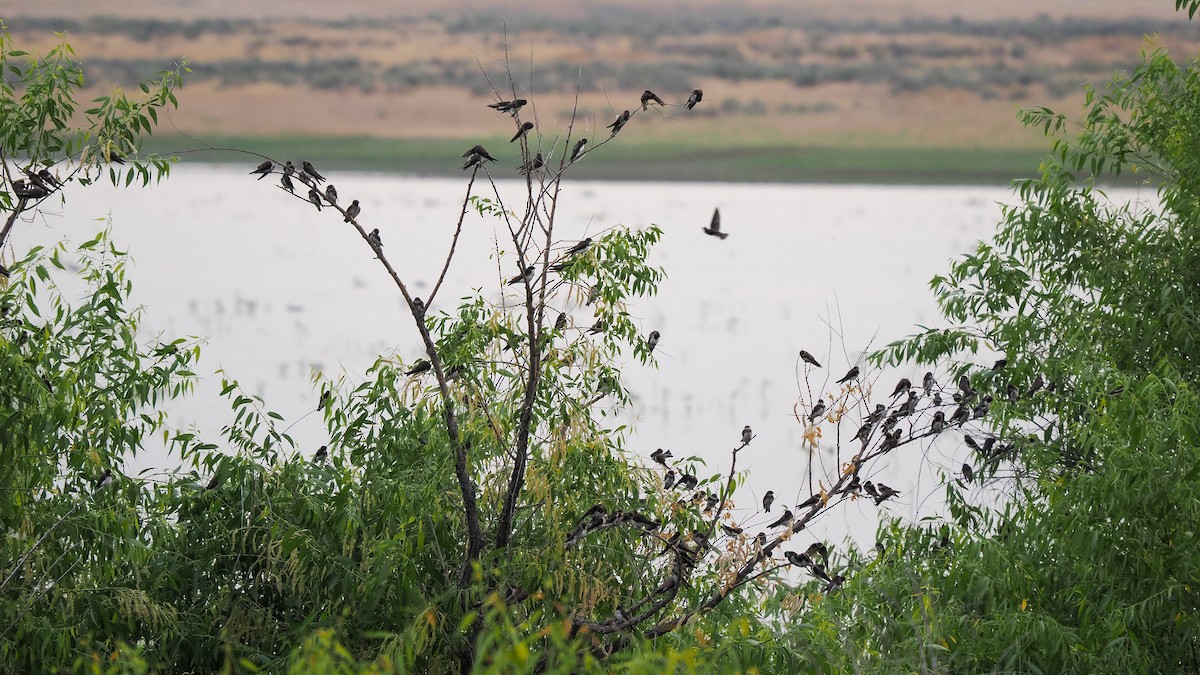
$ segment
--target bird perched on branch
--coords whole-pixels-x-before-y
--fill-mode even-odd
[[[753,433],[750,425],[745,425],[742,431],[741,439],[743,444],[747,444],[751,441],[753,437]]]
[[[111,469],[106,469],[102,475],[93,483],[93,493],[98,492],[109,485],[113,484],[113,477]]]
[[[280,183],[283,188],[293,194],[295,194],[295,187],[288,173],[283,173],[281,177]]]
[[[812,424],[826,412],[827,407],[823,399],[819,399],[808,417],[810,424]]]
[[[660,332],[656,330],[650,333],[647,338],[647,342],[648,350],[652,354],[660,338]]]
[[[769,513],[775,498],[774,495],[774,491],[768,490],[764,495],[762,504],[763,504],[763,511]]]
[[[839,384],[845,383],[858,378],[860,373],[860,370],[858,366],[854,366],[840,379],[836,382]]]
[[[674,456],[670,450],[664,452],[663,449],[660,448],[650,454],[652,460],[665,467],[668,466],[666,460]]]
[[[261,180],[274,171],[274,163],[270,160],[266,160],[256,167],[257,168],[249,173],[252,175],[259,174],[258,180]]]
[[[897,384],[894,390],[891,395],[893,398],[897,396],[901,393],[907,391],[911,388],[911,381],[907,378],[902,378]]]
[[[650,102],[654,102],[661,106],[666,106],[665,102],[653,92],[649,90],[645,90],[641,96],[640,101],[643,111],[648,110],[648,105]]]
[[[533,277],[535,269],[535,265],[528,265],[522,273],[508,280],[506,285],[514,285],[530,281]]]
[[[344,222],[350,222],[358,216],[361,212],[361,208],[358,200],[356,198],[347,209],[346,208]]]
[[[706,502],[704,512],[711,512],[714,508],[719,500],[719,497],[715,494],[710,492],[706,496]]]
[[[822,498],[820,493],[811,495],[807,500],[797,505],[797,510],[802,510],[813,506],[820,502]]]
[[[928,372],[923,376],[922,386],[926,396],[931,395],[936,382],[932,372]]]
[[[930,431],[933,433],[939,433],[945,429],[946,423],[944,412],[939,410],[934,415],[930,425]]]
[[[319,183],[326,180],[315,168],[308,160],[303,160],[302,163],[303,172],[314,180]]]
[[[336,189],[333,184],[328,184],[325,189],[324,195],[326,200],[332,205],[336,205],[337,201],[337,193]]]
[[[630,110],[625,110],[624,112],[617,116],[616,120],[608,126],[612,131],[611,136],[615,136],[629,120],[631,115]]]
[[[700,89],[694,89],[686,102],[685,107],[688,110],[694,109],[695,105],[702,101],[703,97],[703,91]]]
[[[586,250],[592,243],[592,239],[589,237],[582,240],[570,248],[564,255],[567,256],[572,256],[580,253]]]
[[[516,99],[509,101],[498,101],[487,106],[500,112],[512,114],[514,117],[520,109],[527,103],[527,99]]]
[[[788,561],[791,564],[804,569],[812,564],[811,559],[805,554],[799,553],[792,551],[785,551],[785,557]]]
[[[769,528],[789,525],[793,519],[793,515],[790,509],[785,508],[784,512],[778,519],[767,526]]]
[[[818,368],[822,367],[820,363],[808,352],[804,350],[800,350],[799,355],[802,361],[808,364]]]
[[[308,200],[318,208],[318,212],[322,210],[322,199],[320,194],[315,188],[311,188],[308,193]]]
[[[880,504],[884,501],[900,494],[898,491],[882,483],[877,483],[876,487],[878,494],[875,500],[876,505]]]
[[[581,138],[573,147],[569,162],[573,162],[581,156],[582,151],[584,147],[587,143],[587,138]]]
[[[318,449],[312,458],[312,464],[318,464],[322,462],[328,457],[327,445],[321,445]]]
[[[531,163],[523,165],[519,167],[519,173],[522,175],[527,175],[536,170],[544,166],[543,154],[539,151],[533,159]]]
[[[527,136],[530,130],[534,129],[534,124],[531,122],[524,122],[515,135],[510,139],[510,143]]]
[[[690,473],[684,473],[680,478],[676,484],[676,487],[681,490],[686,490],[695,488],[698,484],[698,478]]]
[[[726,534],[731,537],[735,537],[743,533],[743,528],[739,527],[722,524],[721,527],[722,531]]]
[[[715,209],[709,226],[703,229],[703,232],[708,235],[717,237],[723,240],[727,238],[730,235],[721,231],[721,222],[719,208]]]
[[[368,236],[368,240],[372,247],[378,251],[382,249],[383,247],[380,234],[378,228],[374,228]]]
[[[419,374],[429,371],[431,368],[431,362],[425,359],[420,359],[410,369],[405,372],[406,377]]]

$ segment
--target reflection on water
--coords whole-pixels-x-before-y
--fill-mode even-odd
[[[630,366],[625,373],[637,405],[623,418],[637,423],[630,445],[646,455],[657,446],[707,459],[712,473],[725,470],[743,425],[750,423],[758,437],[738,461],[752,470],[733,515],[753,527],[767,521],[753,513],[763,491],[774,489],[781,503],[808,495],[803,473],[808,457],[793,407],[799,393],[820,395],[865,353],[938,318],[927,280],[946,269],[948,260],[990,234],[1010,193],[998,188],[681,184],[566,183],[556,228],[564,240],[586,237],[614,225],[660,225],[666,234],[651,258],[668,272],[656,295],[629,308],[643,332],[661,331],[657,369]],[[67,208],[16,228],[16,249],[66,238],[82,243],[100,226],[94,219],[111,214],[115,242],[133,254],[134,299],[147,307],[144,332],[207,337],[199,374],[222,368],[292,422],[315,410],[317,398],[310,383],[312,369],[358,382],[377,355],[394,352],[407,361],[420,357],[417,335],[390,280],[358,236],[331,213],[321,214],[273,186],[247,178],[243,167],[180,167],[164,184],[149,189],[69,188]],[[332,177],[343,199],[360,199],[364,225],[380,228],[390,258],[419,294],[427,293],[439,270],[464,196],[465,181],[359,174]],[[494,255],[503,225],[469,214],[455,261],[432,311],[450,310],[452,301],[480,289],[491,298],[500,278],[516,272],[510,258],[498,265]],[[890,506],[893,513],[911,517],[936,482],[937,465],[959,466],[943,447],[910,448],[876,475],[905,495]],[[193,397],[174,406],[173,419],[178,426],[195,425],[212,440],[232,415],[217,395],[220,378],[208,378]],[[836,540],[848,526],[864,541],[871,537],[875,507],[867,499],[841,507],[847,524],[827,522]],[[308,415],[289,432],[307,449],[325,443],[320,415]],[[803,347],[826,366],[809,386],[797,381],[796,355]],[[714,206],[721,208],[725,242],[701,234]],[[920,381],[920,372],[881,374],[887,392],[901,375]],[[590,326],[591,314],[566,306],[577,327]],[[518,184],[500,182],[501,193],[519,198]],[[137,458],[138,466],[166,461],[149,452]],[[816,459],[832,470],[837,458],[824,452]],[[916,453],[929,454],[930,463],[917,462]],[[1109,192],[1125,199],[1137,193]]]

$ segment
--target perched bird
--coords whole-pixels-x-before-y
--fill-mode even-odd
[[[431,368],[431,363],[425,359],[419,359],[409,370],[405,372],[406,377],[419,374],[429,371]]]
[[[877,483],[876,487],[879,494],[875,501],[876,505],[877,505],[890,498],[900,494],[898,491],[882,483]]]
[[[793,519],[793,515],[790,509],[785,508],[784,512],[778,519],[767,526],[769,528],[789,525]]]
[[[862,441],[864,444],[868,442],[873,430],[873,425],[869,423],[864,422],[859,428],[852,440]]]
[[[589,334],[598,334],[604,332],[606,328],[606,322],[602,319],[600,319],[589,328],[588,331]]]
[[[572,256],[582,252],[588,248],[592,243],[592,238],[587,238],[572,246],[563,256]]]
[[[515,116],[520,109],[522,107],[527,103],[527,99],[516,99],[509,101],[501,101],[487,105],[492,108],[500,112],[509,113]]]
[[[846,383],[847,382],[859,378],[860,370],[858,366],[854,366],[849,370],[844,377],[837,381],[838,384]]]
[[[703,98],[703,91],[700,89],[694,89],[684,107],[689,110],[693,109],[697,103],[701,102]]]
[[[767,537],[765,532],[760,532],[755,538],[755,543],[758,548],[761,548],[765,546],[767,542]]]
[[[612,136],[615,136],[629,120],[631,114],[629,110],[625,110],[624,112],[617,116],[616,120],[608,126],[612,131]]]
[[[812,507],[820,502],[822,498],[819,493],[811,496],[806,500],[800,504],[797,505],[797,510],[801,510]]]
[[[53,191],[62,185],[46,168],[42,168],[35,172],[30,169],[23,170],[31,182],[36,184],[48,193]]]
[[[704,512],[711,512],[714,508],[719,500],[719,497],[715,494],[710,492],[706,496],[706,502]]]
[[[967,482],[973,482],[974,478],[974,472],[972,468],[969,464],[965,463],[962,466],[962,471],[964,478]]]
[[[1010,403],[1017,403],[1020,398],[1020,394],[1019,389],[1012,383],[1008,383],[1006,390],[1006,395]]]
[[[925,395],[928,396],[932,394],[932,391],[936,383],[933,373],[930,371],[925,374],[922,383]]]
[[[747,444],[751,441],[753,437],[753,433],[750,425],[745,425],[742,431],[741,439],[743,444]]]
[[[308,160],[304,160],[302,163],[303,172],[319,183],[326,180],[315,168]]]
[[[827,409],[826,405],[823,399],[819,399],[808,417],[810,424],[814,423],[816,419],[824,415]]]
[[[486,149],[481,144],[477,144],[462,155],[463,158],[467,158],[473,155],[479,156],[483,159],[491,161],[496,161],[496,158],[490,155]]]
[[[524,122],[511,140],[510,138],[510,143],[515,141],[524,137],[534,128],[534,124],[531,122]]]
[[[326,445],[321,445],[318,449],[312,458],[312,463],[317,464],[323,462],[327,457],[328,453]]]
[[[902,434],[902,429],[896,429],[885,435],[879,446],[879,450],[882,452],[886,452],[897,447]]]
[[[722,524],[721,529],[729,536],[734,537],[739,535],[743,533],[743,528]]]
[[[668,466],[666,460],[673,457],[672,451],[664,451],[660,448],[650,454],[652,460],[665,467]]]
[[[643,111],[648,110],[648,104],[652,101],[661,106],[666,106],[665,102],[658,96],[650,90],[645,90],[641,96],[640,101]]]
[[[1026,396],[1031,397],[1043,388],[1044,384],[1044,380],[1041,374],[1037,374],[1035,378],[1031,384]]]
[[[514,285],[530,281],[533,277],[535,269],[535,265],[530,265],[525,268],[523,272],[507,281],[506,285]]]
[[[939,410],[934,415],[930,425],[930,431],[933,433],[939,433],[945,429],[946,423],[944,412]]]
[[[259,180],[263,179],[268,175],[273,172],[274,164],[272,160],[266,160],[256,167],[256,169],[250,172],[251,175],[258,174],[260,175]]]
[[[313,188],[308,191],[308,200],[318,208],[318,212],[322,210],[322,199],[320,193],[318,193],[316,189]]]
[[[518,168],[521,175],[526,175],[544,166],[543,154],[539,151],[530,164],[525,164]]]
[[[868,480],[864,483],[862,487],[866,494],[874,498],[878,498],[878,491],[874,483]]]
[[[810,566],[812,562],[806,554],[803,554],[792,551],[785,551],[785,557],[789,563],[798,567],[803,568]]]
[[[844,575],[838,574],[828,580],[827,584],[824,590],[826,594],[830,593],[842,587],[846,579]]]
[[[332,399],[332,392],[329,390],[324,390],[321,395],[319,399],[317,411],[322,410],[328,406]]]
[[[295,188],[293,183],[290,177],[287,173],[281,175],[280,182],[283,188],[293,194],[295,194]]]
[[[901,409],[903,416],[909,416],[915,413],[915,411],[919,402],[919,395],[914,391],[909,390],[908,397]]]
[[[478,166],[482,165],[484,158],[480,155],[472,153],[464,163],[461,168],[464,171],[473,166]]]
[[[808,364],[818,368],[822,367],[820,363],[808,352],[804,350],[799,351],[799,355],[802,361]]]
[[[942,405],[942,400],[941,393],[939,392],[933,395],[932,403],[934,406],[938,406]]]
[[[337,201],[337,193],[336,189],[333,184],[328,184],[325,190],[324,195],[327,201],[332,205],[336,205]]]
[[[686,490],[695,488],[698,484],[698,478],[690,473],[684,473],[679,479],[676,485],[677,488],[681,490]]]
[[[979,451],[981,448],[973,437],[967,433],[964,437],[964,441],[966,445],[974,450]]]
[[[374,249],[379,250],[383,248],[380,234],[378,228],[374,228],[368,236],[368,241]]]
[[[106,469],[104,473],[93,483],[93,493],[97,492],[113,483],[113,477],[111,469]]]
[[[663,489],[667,490],[671,489],[674,484],[676,479],[676,475],[673,469],[668,469],[664,476],[664,482]]]
[[[283,174],[290,176],[294,174],[296,170],[294,164],[289,160],[285,162],[283,169]]]
[[[573,147],[569,162],[573,162],[580,157],[583,149],[587,142],[587,138],[581,138]]]
[[[958,424],[962,424],[969,420],[970,416],[970,409],[964,404],[960,404],[952,415],[949,421],[950,425]]]
[[[361,212],[361,208],[357,199],[356,198],[346,210],[344,222],[350,222],[358,216]]]
[[[995,361],[992,367],[992,371],[998,371],[1004,368],[1007,364],[1007,359],[1002,358]]]
[[[911,389],[911,381],[907,378],[902,378],[898,383],[895,388],[890,397],[895,397],[901,393],[907,391]]]
[[[721,232],[721,226],[719,208],[715,209],[709,226],[703,229],[703,232],[708,235],[717,237],[723,240],[729,236],[728,233]]]
[[[567,315],[564,313],[560,313],[555,323],[555,331],[561,331],[567,327],[568,319]]]
[[[592,304],[596,302],[599,297],[600,293],[600,287],[597,285],[593,285],[589,290],[588,297],[585,303],[586,306],[590,306]]]
[[[817,541],[809,546],[805,553],[810,559],[820,556],[824,565],[828,567],[828,547],[822,542]]]
[[[763,500],[763,511],[769,513],[772,505],[775,499],[773,491],[769,490],[764,494]]]
[[[972,391],[969,378],[965,373],[958,379],[958,388],[964,395],[968,392]]]
[[[886,412],[886,407],[882,404],[876,404],[874,410],[868,415],[867,422],[868,424],[873,425],[878,424],[883,418]]]
[[[650,333],[647,338],[647,344],[649,352],[652,353],[659,341],[660,337],[659,331],[655,330]]]
[[[982,401],[972,410],[972,418],[982,418],[989,412],[990,404],[993,399],[990,395],[984,397]]]

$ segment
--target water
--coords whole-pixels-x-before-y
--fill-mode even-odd
[[[769,521],[754,512],[763,492],[773,488],[779,505],[796,503],[809,495],[804,473],[808,456],[793,406],[805,385],[796,376],[797,352],[805,348],[826,366],[811,384],[818,396],[866,352],[938,321],[928,280],[993,232],[1002,203],[1014,199],[1005,188],[567,182],[555,230],[568,242],[616,225],[659,225],[666,233],[651,258],[668,272],[656,295],[629,307],[643,333],[661,331],[658,369],[630,365],[624,372],[637,404],[623,417],[635,425],[630,445],[644,455],[659,447],[705,458],[712,473],[724,472],[743,425],[750,424],[758,436],[738,460],[752,475],[738,496],[735,519],[753,528]],[[408,362],[421,356],[418,336],[391,280],[352,228],[277,189],[274,182],[246,176],[249,167],[183,166],[162,184],[145,190],[69,186],[66,206],[49,206],[43,215],[18,225],[13,239],[16,250],[59,240],[86,241],[111,216],[114,241],[133,255],[134,301],[145,305],[145,335],[200,336],[207,340],[197,372],[205,378],[195,396],[172,405],[171,420],[179,428],[194,426],[212,441],[232,416],[212,373],[221,368],[286,418],[306,454],[326,441],[310,377],[313,369],[358,382],[377,355],[394,352]],[[417,295],[427,295],[441,267],[464,198],[466,181],[371,174],[334,175],[342,201],[361,200],[363,225],[379,228],[389,257]],[[469,213],[454,264],[432,310],[452,310],[455,300],[479,290],[498,303],[497,280],[518,271],[509,257],[501,270],[493,258],[508,236],[498,223]],[[937,508],[937,473],[962,462],[953,442],[907,446],[868,472],[904,493],[888,509],[911,519]],[[835,541],[846,531],[869,543],[877,509],[866,499],[836,508],[822,525]],[[175,463],[160,450],[140,455],[126,472]],[[700,233],[718,206],[729,238],[723,242]],[[902,376],[919,383],[921,372],[878,373],[877,400]],[[519,183],[500,183],[501,193],[520,205]],[[575,325],[591,325],[587,311],[569,308]],[[826,450],[814,459],[831,471],[838,459]],[[1115,198],[1138,196],[1132,191],[1109,191]]]

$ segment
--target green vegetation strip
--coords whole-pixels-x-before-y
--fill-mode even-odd
[[[664,141],[635,145],[615,143],[589,155],[578,164],[574,176],[582,179],[753,182],[884,183],[901,184],[1006,184],[1015,177],[1034,176],[1044,153],[1038,150],[982,148],[850,148],[746,145],[730,145],[699,148]],[[309,159],[322,167],[441,176],[460,175],[461,153],[476,142],[482,142],[500,161],[493,174],[514,173],[519,162],[515,145],[509,145],[506,139],[385,139],[366,137],[271,136],[267,137],[207,137],[202,140],[218,148],[236,148],[280,159]],[[233,151],[204,149],[184,136],[153,136],[143,148],[145,152],[178,154],[185,162],[235,163],[257,164],[257,158]]]

